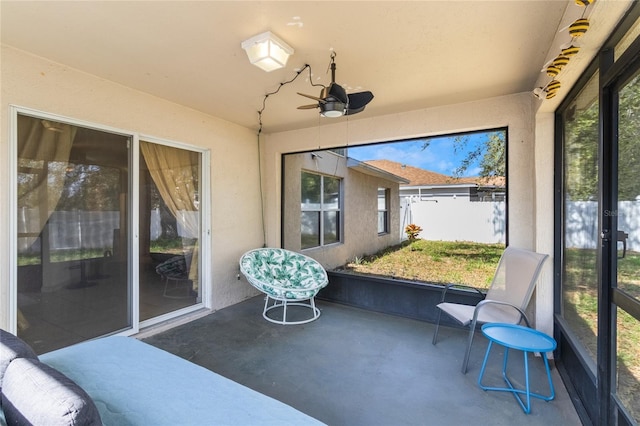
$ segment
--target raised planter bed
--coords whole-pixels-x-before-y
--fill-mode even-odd
[[[373,311],[424,321],[435,323],[437,312],[436,304],[440,303],[443,285],[438,284],[432,284],[388,278],[377,277],[336,271],[327,271],[329,284],[318,293],[317,298]],[[478,300],[477,292],[461,290],[453,290],[448,293],[447,301],[475,305]],[[456,322],[450,319],[447,315],[442,315],[441,324],[460,327]]]

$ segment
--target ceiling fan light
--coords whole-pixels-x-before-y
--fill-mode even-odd
[[[245,50],[248,56],[250,63],[257,66],[267,72],[282,68],[286,65],[289,56],[294,53],[294,49],[274,34],[269,31],[255,36],[241,43],[241,47]]]
[[[328,118],[336,118],[344,115],[345,104],[341,102],[333,101],[335,102],[327,102],[320,105],[321,115]]]

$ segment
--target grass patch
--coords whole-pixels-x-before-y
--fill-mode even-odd
[[[505,248],[504,244],[485,244],[469,242],[456,242],[419,240],[389,247],[373,255],[358,257],[344,266],[345,271],[354,273],[390,277],[407,280],[445,284],[451,283],[462,284],[484,289],[489,287],[501,255]]]

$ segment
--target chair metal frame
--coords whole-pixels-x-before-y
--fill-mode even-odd
[[[159,264],[155,270],[161,276],[161,280],[164,281],[164,287],[163,296],[167,298],[176,299],[181,299],[195,297],[193,293],[193,283],[189,276],[189,272],[191,264],[191,254],[177,255],[170,258]],[[170,287],[170,281],[174,283]]]
[[[449,284],[444,287],[440,302],[437,306],[438,311],[432,344],[436,344],[440,325],[441,315],[443,311],[462,325],[470,328],[466,350],[461,369],[462,373],[466,375],[473,340],[477,324],[496,322],[518,324],[524,321],[527,327],[531,327],[525,311],[528,305],[543,265],[548,255],[509,246],[503,252],[491,285],[486,295],[477,288],[456,284]],[[527,285],[522,293],[522,297],[517,304],[508,300],[507,293],[497,288],[501,285],[508,286],[506,278],[504,283],[500,280],[508,267],[508,263],[511,257],[519,258],[527,263],[527,269],[528,277],[520,285]],[[476,292],[482,300],[474,306],[469,306],[456,303],[446,302],[447,293],[454,287],[460,287],[470,289]],[[518,278],[523,279],[520,273],[516,271]]]

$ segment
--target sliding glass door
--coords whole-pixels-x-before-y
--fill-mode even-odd
[[[140,273],[140,321],[148,320],[201,302],[202,292],[199,283],[199,259],[200,247],[199,240],[201,225],[199,208],[202,154],[184,149],[141,140],[139,166],[140,174],[139,197],[140,244],[139,251]]]
[[[203,304],[200,261],[203,251],[201,240],[201,201],[204,152],[185,148],[178,144],[154,140],[138,141],[135,135],[81,125],[25,111],[16,115],[16,170],[15,183],[17,210],[15,223],[17,251],[15,295],[17,334],[42,353],[107,334],[128,333],[197,308]]]
[[[568,323],[585,355],[585,361],[595,375],[596,370],[598,325],[598,285],[597,264],[599,243],[598,228],[598,150],[599,130],[598,123],[599,111],[598,80],[599,74],[596,72],[568,108],[563,112],[564,132],[564,195],[563,199],[564,221],[563,273],[562,312],[564,320]]]
[[[557,201],[561,209],[556,228],[560,233],[556,252],[557,292],[555,336],[559,343],[559,369],[585,423],[616,425],[638,424],[640,420],[640,37],[640,6],[635,6],[616,34],[602,50],[558,112],[558,169],[562,170]]]
[[[612,387],[613,396],[635,421],[640,423],[640,257],[640,179],[640,69],[616,90],[617,118],[617,196],[615,214],[617,225],[613,240],[617,244],[615,260],[616,264],[612,293],[613,315],[615,319],[613,326],[613,334],[617,355],[613,360],[615,364],[615,378]]]
[[[40,353],[131,327],[131,289],[127,274],[129,263],[128,245],[130,229],[128,219],[130,197],[129,136],[102,131],[27,115],[17,115],[17,295],[18,335],[28,342]]]

